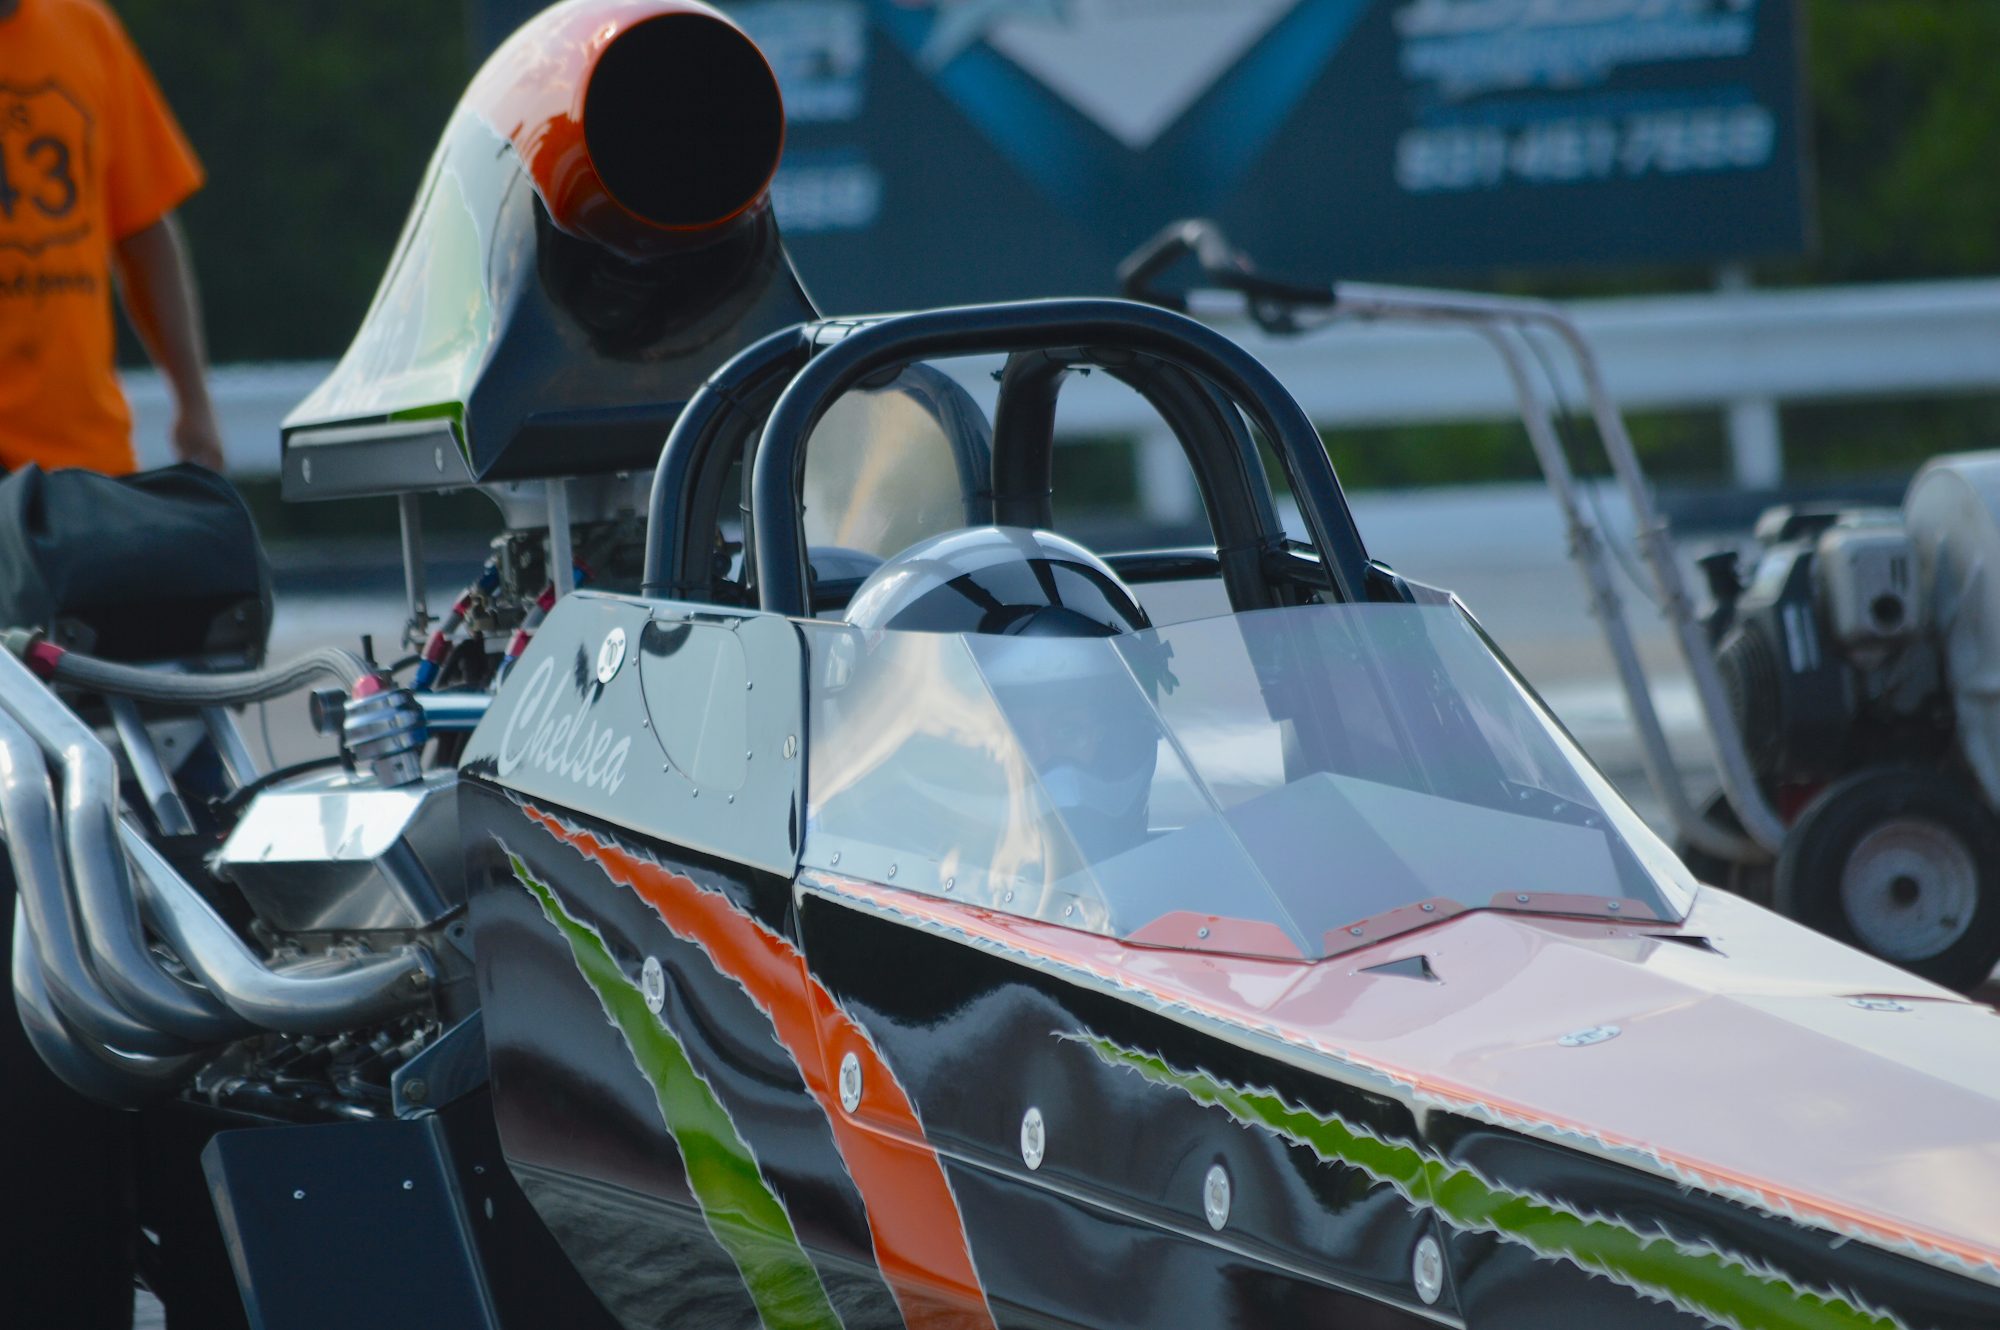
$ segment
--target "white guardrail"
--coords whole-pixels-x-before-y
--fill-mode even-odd
[[[1776,406],[1779,401],[1946,395],[2000,390],[2000,278],[1941,282],[1784,290],[1752,290],[1574,302],[1569,308],[1599,354],[1610,391],[1626,411],[1713,406],[1728,411],[1737,482],[1756,489],[1776,484],[1783,472]],[[1322,426],[1514,418],[1517,404],[1499,361],[1477,337],[1466,332],[1358,324],[1333,327],[1298,339],[1271,339],[1241,324],[1228,331],[1272,368]],[[280,420],[331,368],[325,363],[217,366],[211,376],[231,471],[250,477],[276,474]],[[1142,453],[1141,496],[1155,516],[1183,516],[1194,501],[1176,449],[1157,439],[1157,423],[1137,396],[1098,375],[1065,391],[1060,426],[1079,433],[1130,433],[1155,439]],[[165,464],[170,401],[158,374],[136,371],[125,376],[141,466]],[[985,400],[993,388],[987,374],[968,372],[963,381]]]

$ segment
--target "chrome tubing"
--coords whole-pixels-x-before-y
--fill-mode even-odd
[[[428,729],[432,734],[473,731],[484,717],[494,697],[488,693],[444,692],[421,692],[414,695]]]
[[[424,1004],[432,992],[434,973],[428,955],[418,946],[403,946],[379,954],[304,967],[292,974],[273,971],[236,933],[128,820],[118,824],[124,850],[131,860],[145,918],[170,943],[186,965],[235,1015],[264,1029],[292,1034],[331,1034],[392,1019]]]
[[[1360,283],[1335,285],[1332,313],[1351,318],[1440,323],[1483,329],[1543,327],[1559,338],[1579,374],[1599,440],[1634,517],[1639,547],[1694,688],[1711,739],[1722,789],[1746,834],[1739,836],[1702,818],[1681,788],[1662,735],[1650,734],[1641,721],[1641,738],[1650,770],[1657,768],[1676,789],[1667,806],[1690,843],[1735,862],[1758,863],[1774,858],[1785,836],[1785,825],[1762,791],[1678,563],[1668,526],[1655,507],[1623,418],[1609,394],[1593,350],[1565,309],[1549,301],[1463,293],[1446,293]],[[1636,717],[1652,710],[1643,674],[1629,669],[1621,655],[1621,682]],[[1608,636],[1624,631],[1622,609],[1597,602],[1618,616],[1604,620]],[[1602,556],[1599,548],[1573,550],[1580,562]]]
[[[0,710],[0,833],[4,835],[16,883],[19,912],[17,931],[32,942],[32,959],[39,966],[39,987],[80,1039],[142,1054],[177,1054],[191,1051],[191,1044],[132,1018],[105,989],[91,970],[68,888],[66,863],[59,849],[56,809],[46,763],[39,748],[13,718]]]
[[[1767,856],[1756,843],[1700,817],[1679,777],[1605,554],[1607,539],[1579,504],[1577,484],[1551,420],[1550,405],[1538,397],[1515,337],[1523,336],[1522,329],[1497,322],[1480,322],[1475,330],[1494,346],[1514,386],[1518,408],[1544,476],[1562,514],[1572,561],[1582,574],[1592,614],[1598,620],[1626,696],[1634,727],[1640,738],[1640,758],[1657,796],[1691,845],[1731,862],[1757,862]]]
[[[116,839],[118,796],[116,765],[104,744],[11,653],[0,651],[0,704],[61,768],[63,785],[63,827],[75,903],[97,976],[126,1013],[159,1031],[195,1043],[222,1043],[246,1034],[251,1027],[209,995],[169,975],[147,947],[126,862]]]
[[[16,1008],[29,1044],[59,1080],[87,1099],[117,1108],[138,1108],[174,1092],[194,1070],[196,1056],[158,1057],[118,1053],[91,1042],[74,1029],[55,1007],[28,931],[24,913],[17,901],[13,944],[12,979]]]

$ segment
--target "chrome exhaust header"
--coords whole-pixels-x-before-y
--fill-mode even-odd
[[[429,1002],[436,978],[429,952],[416,945],[280,970],[272,967],[230,927],[134,825],[120,817],[116,761],[94,732],[10,652],[0,651],[0,823],[19,888],[12,962],[17,1003],[32,1045],[61,1079],[89,1098],[129,1108],[176,1089],[197,1067],[204,1051],[253,1033],[326,1034],[383,1022]],[[175,976],[149,946],[148,924],[202,986]],[[51,767],[60,771],[62,799],[58,814]]]
[[[435,976],[429,956],[420,946],[404,945],[384,952],[328,962],[311,962],[289,971],[273,970],[257,955],[129,821],[120,821],[121,840],[135,870],[142,913],[197,977],[239,1018],[264,1029],[291,1034],[330,1034],[391,1019],[424,1004],[430,996]]]

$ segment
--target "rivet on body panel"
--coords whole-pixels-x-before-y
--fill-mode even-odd
[[[608,684],[622,666],[626,651],[626,636],[622,627],[613,627],[603,640],[597,654],[595,676],[599,684]]]
[[[1020,1128],[1020,1150],[1023,1162],[1030,1171],[1038,1170],[1045,1156],[1046,1136],[1044,1120],[1038,1108],[1031,1106],[1025,1111]]]
[[[789,760],[795,757],[797,753],[797,741],[795,736],[788,735],[783,742],[782,753],[783,757]]]
[[[1211,1228],[1217,1231],[1222,1230],[1228,1221],[1232,1200],[1232,1190],[1229,1176],[1222,1164],[1218,1163],[1211,1166],[1205,1175],[1202,1192],[1203,1212]]]
[[[857,1109],[862,1097],[862,1071],[857,1055],[850,1051],[843,1056],[839,1069],[838,1085],[841,1104],[845,1110],[851,1113]]]
[[[1444,1280],[1444,1264],[1441,1249],[1435,1237],[1426,1234],[1416,1244],[1412,1259],[1412,1279],[1416,1292],[1425,1305],[1435,1305],[1442,1293]]]
[[[641,974],[642,995],[649,1010],[658,1015],[663,1009],[665,994],[665,984],[663,967],[656,957],[648,956],[643,963]]]

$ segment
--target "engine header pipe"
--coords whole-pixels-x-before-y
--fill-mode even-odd
[[[784,143],[784,113],[775,76],[758,47],[728,18],[696,0],[568,0],[529,20],[486,62],[467,91],[465,104],[514,147],[555,227],[634,261],[702,246],[729,234],[734,225],[764,208]]]
[[[76,904],[98,977],[125,1012],[146,1025],[192,1042],[223,1042],[242,1036],[250,1027],[208,994],[169,975],[150,952],[143,933],[125,859],[116,839],[117,769],[109,751],[85,723],[51,693],[15,655],[0,650],[0,702],[61,769],[63,781],[63,828]]]
[[[132,1018],[105,991],[90,968],[86,943],[78,926],[69,890],[49,772],[40,748],[13,718],[0,709],[0,822],[15,880],[21,924],[30,938],[41,973],[40,986],[81,1039],[136,1054],[175,1054],[191,1052],[191,1045]]]
[[[237,1015],[261,1027],[290,1034],[328,1035],[389,1020],[427,1004],[433,990],[433,966],[425,950],[415,944],[286,973],[271,970],[130,822],[120,820],[122,843],[134,866],[144,914],[199,978]]]
[[[173,1093],[194,1071],[199,1059],[194,1055],[164,1057],[119,1053],[92,1043],[75,1030],[54,1005],[32,943],[27,934],[27,922],[17,900],[13,943],[12,980],[16,1009],[29,1044],[56,1077],[85,1098],[117,1108],[139,1108]]]

